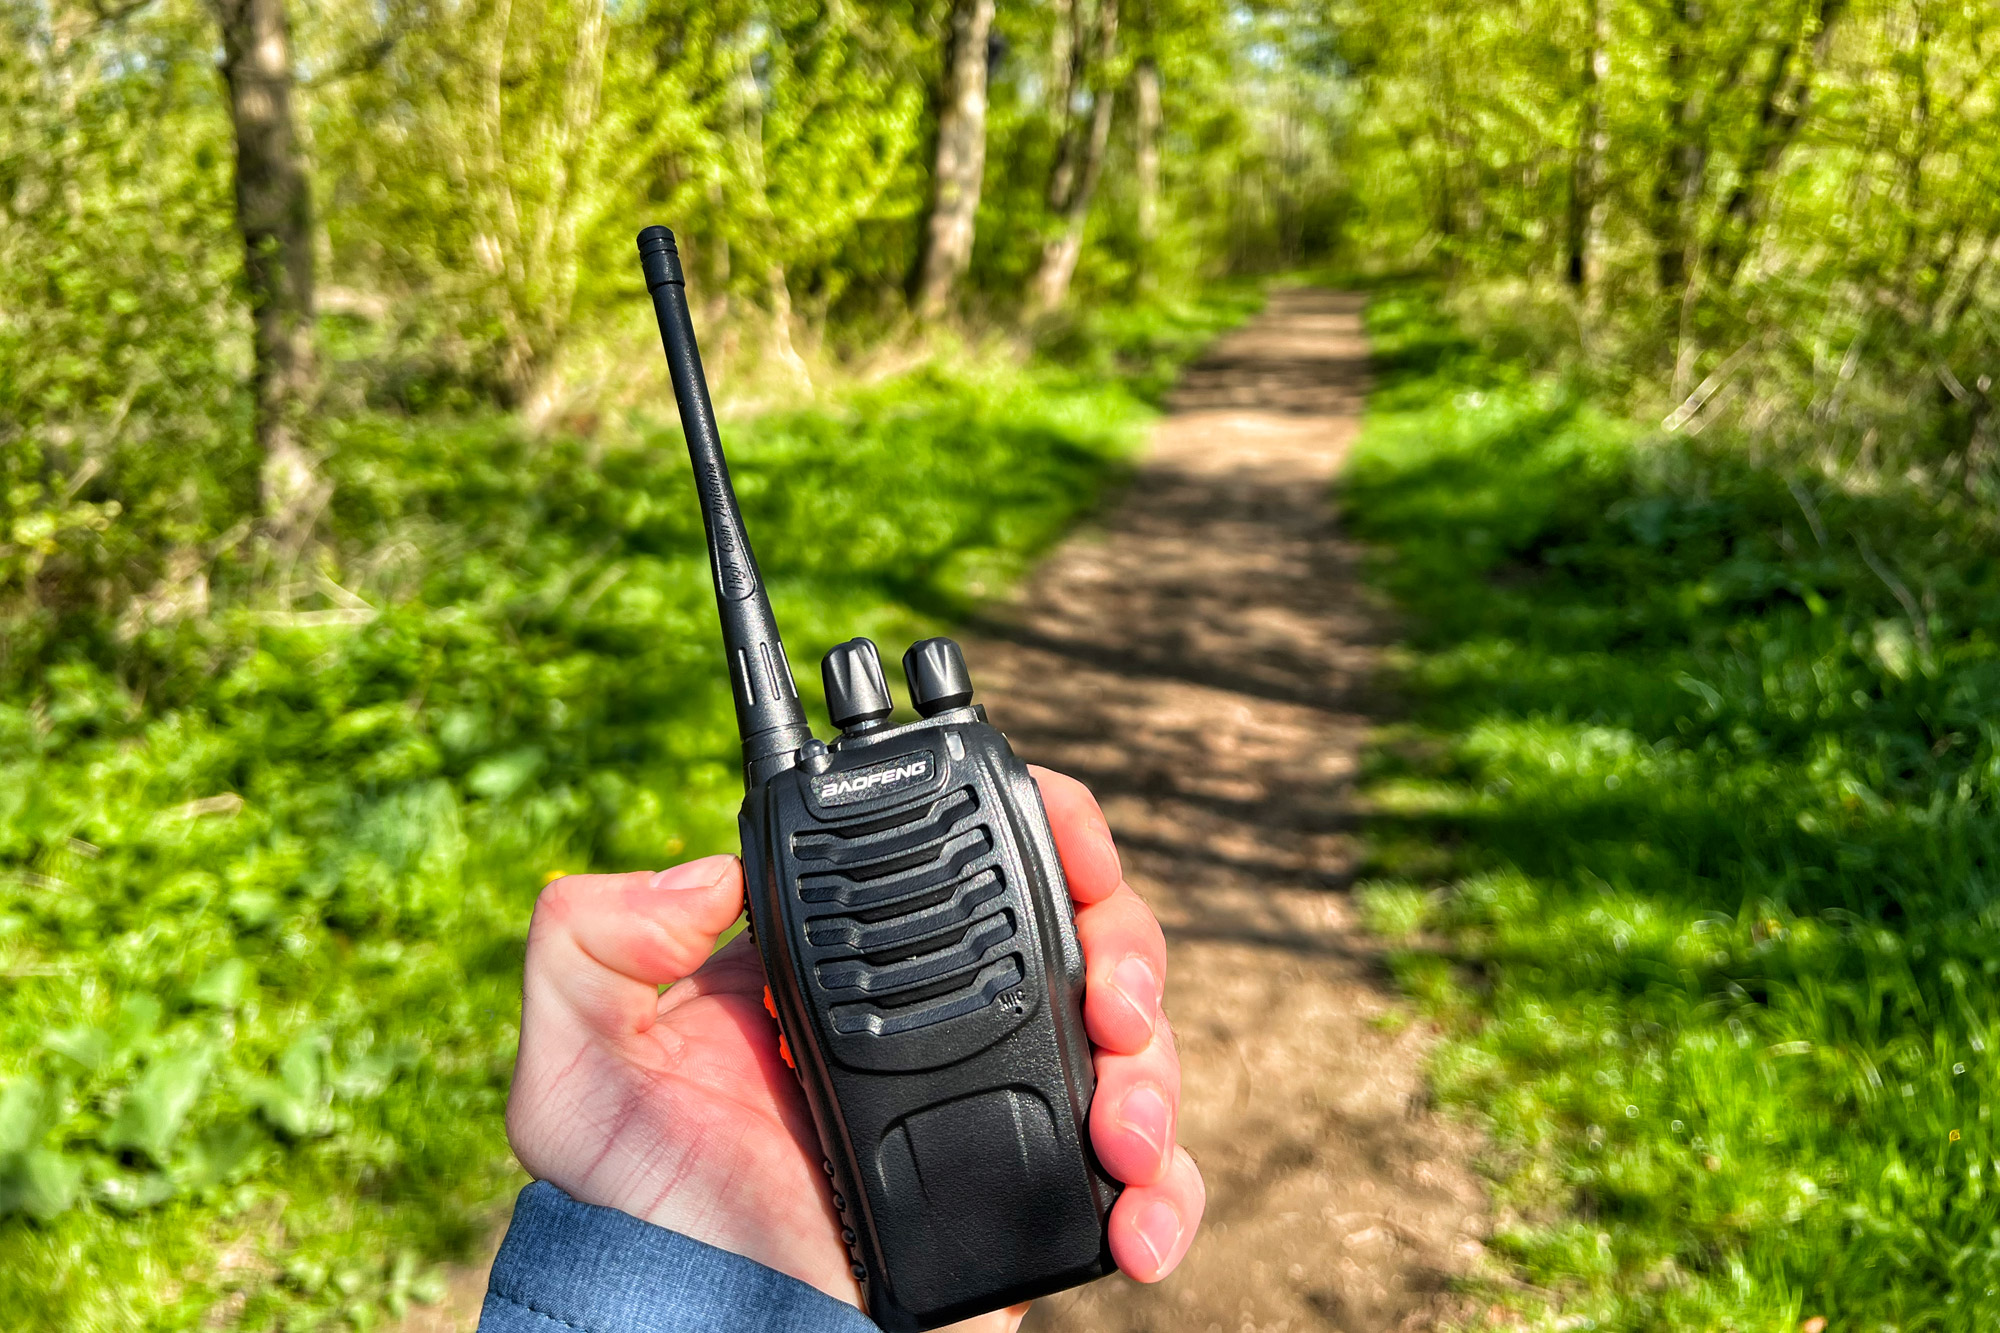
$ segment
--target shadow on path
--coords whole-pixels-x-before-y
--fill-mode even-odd
[[[1027,1326],[1040,1333],[1418,1328],[1447,1311],[1449,1279],[1479,1255],[1483,1197],[1466,1164],[1469,1142],[1425,1109],[1420,1027],[1377,1022],[1398,1006],[1346,893],[1355,862],[1355,776],[1381,634],[1329,502],[1333,477],[1356,430],[1369,376],[1357,295],[1290,289],[1187,373],[1144,465],[1117,510],[1061,547],[1014,602],[982,620],[968,649],[985,702],[1025,757],[1077,775],[1099,794],[1124,853],[1127,876],[1166,923],[1170,954],[1169,998],[1186,1066],[1182,1133],[1210,1183],[1209,1223],[1182,1270],[1154,1289],[1117,1278],[1040,1303]]]

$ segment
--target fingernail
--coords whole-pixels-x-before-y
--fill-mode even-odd
[[[1116,966],[1111,975],[1113,987],[1150,1030],[1160,1004],[1160,988],[1158,978],[1147,961],[1136,956],[1127,958]]]
[[[1135,1220],[1134,1227],[1139,1239],[1151,1256],[1155,1273],[1164,1267],[1179,1245],[1182,1234],[1181,1217],[1172,1205],[1163,1200],[1157,1200],[1145,1205]]]
[[[1171,1139],[1171,1110],[1161,1090],[1149,1085],[1141,1085],[1128,1094],[1120,1105],[1118,1120],[1120,1127],[1142,1139],[1153,1151],[1155,1156],[1163,1159]]]

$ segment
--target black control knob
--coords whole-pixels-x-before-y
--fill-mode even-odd
[[[946,710],[967,706],[974,695],[962,649],[950,638],[936,637],[917,642],[904,654],[903,665],[913,704],[920,715],[927,718]]]
[[[877,647],[867,638],[856,638],[832,648],[822,661],[822,674],[830,719],[835,726],[845,731],[872,729],[891,714],[893,706]]]

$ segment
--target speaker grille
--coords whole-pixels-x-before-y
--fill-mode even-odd
[[[837,1032],[886,1035],[925,1027],[984,1009],[1022,981],[1023,964],[1014,942],[1020,925],[977,791],[967,785],[895,812],[792,836],[798,895],[810,907],[805,925],[807,962]]]

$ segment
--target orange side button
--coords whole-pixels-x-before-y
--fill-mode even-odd
[[[778,1046],[779,1053],[785,1064],[796,1071],[796,1066],[786,1038],[781,1031]],[[768,985],[764,988],[763,999],[765,1008],[774,1020],[778,1019],[773,993]]]

